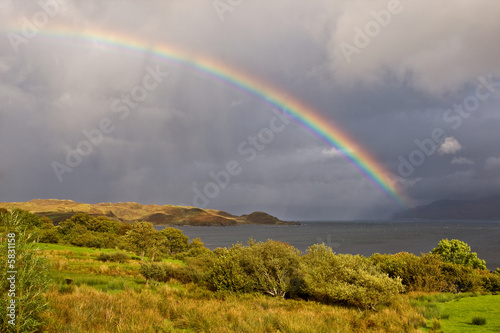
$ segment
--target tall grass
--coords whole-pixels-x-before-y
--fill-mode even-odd
[[[425,319],[410,306],[406,298],[402,297],[390,308],[377,312],[324,305],[313,302],[286,300],[259,295],[241,295],[226,293],[214,293],[192,285],[179,289],[164,284],[157,287],[150,287],[137,291],[127,289],[123,292],[111,294],[96,290],[86,285],[74,286],[71,290],[63,292],[53,289],[46,294],[52,310],[44,314],[45,325],[44,330],[48,332],[170,332],[184,330],[195,332],[363,332],[418,332],[417,328],[425,323]]]

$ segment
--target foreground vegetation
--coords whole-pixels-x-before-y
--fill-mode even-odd
[[[485,330],[498,328],[497,310],[472,312],[463,311],[482,303],[486,309],[500,308],[500,296],[491,295],[500,291],[500,274],[488,271],[483,261],[464,243],[457,240],[444,240],[430,253],[419,256],[407,253],[391,255],[376,254],[370,257],[336,254],[324,244],[313,245],[303,254],[290,245],[276,241],[258,242],[250,240],[247,245],[237,244],[230,248],[207,249],[199,239],[191,241],[177,229],[167,228],[159,232],[146,222],[127,224],[104,217],[92,217],[85,214],[77,214],[55,226],[47,218],[39,218],[26,211],[14,210],[2,213],[2,244],[6,243],[5,233],[15,233],[19,244],[17,260],[19,289],[18,322],[25,326],[19,331],[62,332],[309,332],[409,332],[428,331],[460,332],[462,325]],[[2,313],[2,329],[14,332],[17,328],[9,326]],[[3,290],[7,290],[6,279],[2,276]],[[8,262],[3,250],[2,264]],[[6,299],[2,299],[2,310],[6,305]]]

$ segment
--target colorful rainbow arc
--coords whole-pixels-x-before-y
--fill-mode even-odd
[[[209,76],[241,89],[294,116],[293,118],[343,154],[345,158],[353,164],[364,174],[380,189],[401,205],[406,206],[406,198],[395,182],[388,176],[388,172],[371,155],[336,125],[332,122],[322,117],[320,113],[297,99],[286,94],[279,89],[242,71],[227,66],[205,56],[195,55],[171,46],[150,44],[131,37],[96,29],[90,29],[82,31],[74,31],[65,27],[57,27],[56,29],[44,30],[38,32],[44,36],[59,38],[71,38],[91,41],[95,43],[118,47],[126,50],[144,53],[148,52],[164,60],[169,61],[192,68]]]

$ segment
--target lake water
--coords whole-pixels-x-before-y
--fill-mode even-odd
[[[469,244],[474,252],[478,253],[479,258],[484,259],[489,269],[493,270],[500,266],[500,222],[458,221],[425,221],[414,222],[392,221],[351,221],[347,222],[303,222],[298,226],[248,225],[228,227],[202,227],[186,226],[178,227],[191,239],[199,237],[204,242],[206,247],[213,249],[217,247],[228,247],[238,242],[245,244],[250,237],[260,241],[271,239],[286,242],[303,251],[315,243],[324,243],[332,248],[337,253],[360,254],[368,257],[374,253],[397,253],[403,251],[417,254],[426,253],[436,247],[439,241],[444,238],[461,240]]]

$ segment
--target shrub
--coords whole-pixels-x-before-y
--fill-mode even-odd
[[[296,249],[288,244],[275,241],[269,240],[266,242],[253,243],[247,247],[237,245],[228,250],[220,249],[216,251],[218,256],[215,260],[211,274],[209,278],[209,286],[215,290],[222,290],[242,292],[248,292],[255,291],[265,293],[274,296],[286,297],[286,295],[297,294],[300,278],[300,252]]]
[[[109,262],[107,261],[114,262],[124,263],[127,262],[130,258],[130,256],[125,253],[121,252],[117,252],[112,254],[106,253],[100,253],[96,259],[105,262]]]
[[[375,254],[369,259],[375,264],[384,272],[393,278],[399,277],[402,281],[409,291],[435,291],[436,289],[440,289],[440,282],[436,283],[436,279],[439,280],[441,274],[439,266],[436,262],[430,262],[415,255],[406,252],[402,252],[394,255],[387,255]]]
[[[500,276],[492,273],[486,270],[479,269],[475,269],[470,266],[442,261],[440,256],[436,254],[424,254],[420,257],[407,253],[399,253],[395,255],[385,255],[375,254],[369,259],[373,262],[384,272],[388,274],[392,277],[401,277],[404,284],[409,291],[440,292],[446,291],[451,292],[496,291],[500,291]]]
[[[252,282],[245,273],[240,263],[239,254],[242,250],[241,245],[236,245],[228,250],[225,249],[214,262],[209,281],[209,285],[211,289],[220,291],[219,290],[243,292],[247,292],[253,290]]]
[[[498,274],[487,271],[479,271],[478,273],[479,277],[481,280],[481,284],[484,290],[490,292],[499,292],[500,290],[500,275]]]
[[[145,277],[147,281],[167,282],[171,279],[174,279],[184,283],[196,282],[197,278],[196,275],[201,273],[192,268],[194,267],[179,266],[168,264],[160,263],[148,262],[141,265],[139,272]]]
[[[196,257],[190,257],[186,258],[186,264],[183,268],[183,274],[187,276],[191,282],[208,286],[208,282],[211,275],[214,264],[217,257],[210,251],[210,252],[200,255]]]
[[[95,234],[89,233],[85,236],[87,237],[82,241],[82,245],[79,246],[81,246],[95,248],[105,248],[106,246],[106,242],[100,237],[93,235]]]
[[[323,245],[314,245],[309,248],[303,258],[303,269],[306,291],[312,298],[325,303],[341,303],[358,307],[373,309],[380,304],[394,300],[397,294],[405,290],[399,277],[393,279],[381,271],[366,258],[359,256],[334,254],[331,248]]]
[[[101,252],[97,258],[97,260],[104,262],[110,261],[111,259],[111,254],[107,253],[103,253]]]
[[[274,296],[284,297],[287,294],[298,292],[295,287],[300,279],[299,275],[300,267],[300,252],[292,246],[282,242],[269,240],[265,242],[252,243],[249,247],[244,247],[237,256],[241,266],[246,275],[250,278],[250,282],[255,290]]]
[[[59,234],[56,229],[52,228],[53,229],[46,229],[41,231],[40,234],[39,238],[39,242],[45,243],[49,243],[56,244],[59,242]]]
[[[487,321],[486,318],[477,316],[472,318],[472,324],[475,325],[485,325]]]
[[[471,292],[482,291],[482,281],[479,275],[471,267],[458,264],[448,263],[442,263],[442,268],[443,274],[448,286],[445,291],[454,292]]]
[[[139,270],[139,273],[145,277],[147,281],[151,281],[151,280],[160,282],[165,281],[165,269],[164,265],[160,263],[147,262],[142,264]]]
[[[111,261],[122,263],[127,263],[130,258],[131,257],[127,254],[123,252],[117,252],[111,255]]]

